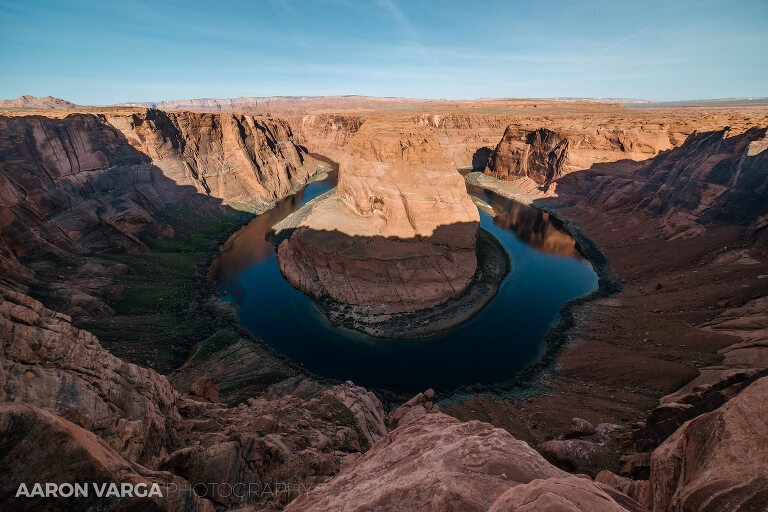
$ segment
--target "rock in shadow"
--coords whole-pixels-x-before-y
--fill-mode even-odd
[[[472,162],[472,167],[473,171],[477,171],[482,172],[487,166],[493,150],[488,147],[481,147],[473,153]]]
[[[499,285],[509,270],[509,260],[503,248],[494,237],[471,222],[439,226],[432,235],[407,238],[372,236],[352,236],[340,231],[324,231],[302,226],[281,234],[278,243],[278,260],[282,273],[291,284],[311,297],[322,311],[334,324],[358,330],[372,336],[394,338],[422,337],[448,330],[466,321],[479,311],[497,293]]]

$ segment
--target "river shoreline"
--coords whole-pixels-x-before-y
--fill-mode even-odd
[[[387,339],[415,339],[438,335],[453,329],[469,321],[483,309],[496,295],[502,282],[509,272],[511,264],[504,248],[491,234],[479,228],[476,249],[478,267],[468,287],[458,295],[434,307],[409,313],[387,314],[372,314],[365,307],[341,303],[328,297],[312,300],[328,320],[338,327],[354,330],[375,338]],[[313,199],[273,226],[268,235],[275,249],[297,229],[320,203],[335,196],[337,188],[334,188]]]

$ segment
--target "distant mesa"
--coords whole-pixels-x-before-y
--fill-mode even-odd
[[[120,103],[114,106],[124,106],[150,108],[165,110],[220,111],[224,111],[272,108],[284,109],[289,108],[298,108],[302,111],[309,109],[338,108],[345,109],[389,107],[406,105],[411,106],[419,106],[454,103],[464,103],[457,101],[393,97],[359,96],[355,95],[333,95],[331,96],[285,96],[187,99],[160,101]]]
[[[40,98],[29,95],[23,95],[16,99],[0,100],[0,108],[18,108],[41,109],[74,109],[79,107],[79,105],[73,103],[53,96],[48,96]]]

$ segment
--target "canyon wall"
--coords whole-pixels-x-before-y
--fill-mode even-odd
[[[68,316],[49,310],[28,296],[0,286],[0,462],[15,470],[0,477],[0,508],[14,510],[49,509],[47,500],[13,499],[20,483],[54,481],[159,482],[165,497],[156,504],[157,510],[213,510],[214,503],[220,508],[243,504],[233,493],[199,492],[200,500],[187,491],[197,483],[219,482],[231,486],[239,483],[260,490],[288,479],[293,486],[289,492],[250,495],[250,501],[272,501],[282,505],[339,470],[342,462],[356,457],[386,434],[385,415],[376,396],[350,383],[333,386],[304,382],[307,391],[277,392],[230,407],[220,402],[213,382],[197,374],[193,394],[180,394],[163,375],[113,357],[91,333],[73,327]],[[188,493],[167,494],[165,483],[173,483]],[[114,510],[132,510],[141,505],[120,501]]]
[[[465,106],[441,110],[438,105],[430,113],[326,112],[314,112],[299,116],[288,112],[285,117],[292,127],[298,141],[312,151],[339,156],[352,135],[366,123],[391,126],[393,130],[404,125],[417,125],[432,130],[456,169],[484,170],[489,158],[508,130],[513,138],[543,129],[556,133],[559,138],[568,140],[568,154],[562,166],[563,174],[609,163],[625,162],[627,169],[637,169],[636,163],[655,157],[659,152],[681,146],[693,132],[721,130],[728,126],[733,134],[740,133],[767,117],[763,114],[748,115],[735,112],[724,112],[713,115],[690,111],[660,112],[635,110],[607,105],[574,105],[545,103],[535,105],[526,103],[505,109],[492,103],[474,108]]]
[[[749,237],[763,250],[767,249],[765,220],[768,216],[768,146],[765,127],[754,127],[741,133],[726,129],[691,135],[680,147],[663,153],[629,176],[592,176],[588,191],[584,191],[584,201],[591,206],[607,211],[625,211],[641,213],[659,218],[662,231],[669,238],[684,238],[700,235],[707,225],[725,224],[747,227]]]
[[[316,489],[290,506],[296,511],[350,507],[412,510],[428,500],[433,509],[500,510],[557,505],[573,510],[756,510],[765,502],[767,425],[758,413],[766,401],[766,263],[752,250],[767,243],[765,124],[733,116],[666,117],[660,114],[591,114],[583,116],[440,113],[398,115],[396,132],[359,114],[313,114],[290,120],[298,141],[286,123],[255,116],[141,112],[0,118],[0,278],[15,291],[0,286],[0,463],[15,470],[0,477],[0,509],[41,509],[43,500],[19,504],[12,497],[20,481],[51,479],[173,483],[178,486],[211,481],[262,486],[288,481]],[[368,190],[362,175],[349,174],[345,201],[337,197],[330,211],[365,220],[366,234],[387,227],[427,233],[402,191],[432,189],[430,203],[448,203],[445,219],[456,218],[456,178],[443,168],[484,165],[509,125],[531,133],[544,127],[568,139],[568,153],[550,203],[597,241],[623,277],[626,293],[592,302],[578,311],[572,339],[556,371],[546,377],[547,393],[499,405],[487,397],[469,403],[470,419],[482,417],[513,431],[510,418],[524,416],[522,434],[547,436],[578,411],[626,424],[635,450],[625,462],[635,481],[604,472],[595,480],[565,474],[509,433],[478,421],[459,422],[440,413],[428,391],[387,416],[375,395],[351,383],[334,385],[295,375],[261,390],[252,381],[277,370],[256,342],[237,335],[231,347],[199,346],[205,362],[190,361],[175,377],[175,389],[163,375],[112,356],[91,333],[73,327],[71,319],[16,290],[37,279],[56,286],[80,275],[89,278],[87,288],[58,288],[74,300],[103,290],[120,265],[89,261],[88,252],[145,252],[147,237],[170,238],[181,226],[162,213],[177,207],[183,214],[229,215],[255,197],[266,203],[304,182],[315,166],[299,142],[309,149],[365,165],[374,180]],[[157,501],[151,505],[167,510],[235,509],[243,504],[229,494]],[[226,385],[241,390],[230,406],[221,403],[215,379],[225,380],[237,373]],[[279,508],[298,496],[295,491],[248,506]],[[393,185],[374,174],[399,160],[409,162],[393,174]],[[696,377],[683,389],[665,397],[645,421],[631,425],[663,395]],[[109,505],[118,511],[147,504],[128,501]],[[334,264],[314,261],[307,258],[322,273]],[[69,268],[69,254],[83,257]]]
[[[105,252],[126,253],[146,250],[145,237],[156,239],[170,238],[183,223],[185,212],[203,217],[232,216],[240,210],[259,210],[303,184],[315,171],[318,164],[293,142],[291,129],[284,121],[244,115],[172,113],[149,110],[128,113],[107,111],[101,114],[70,114],[65,117],[23,116],[0,116],[0,258],[2,262],[0,281],[12,287],[34,282],[36,273],[62,262],[66,256]],[[81,306],[74,306],[70,311],[103,307],[88,300],[106,281],[80,284],[58,295],[81,296]],[[86,274],[110,280],[102,262],[96,262]],[[72,267],[66,278],[78,273]]]
[[[565,163],[565,172],[590,168],[593,164],[621,160],[643,160],[653,157],[659,152],[679,145],[701,125],[699,120],[647,114],[641,115],[629,111],[605,113],[588,112],[579,117],[558,112],[535,114],[525,111],[516,114],[494,114],[478,112],[438,112],[427,114],[327,114],[321,113],[287,117],[299,140],[311,150],[323,153],[342,150],[350,136],[365,123],[390,124],[397,127],[407,123],[431,129],[456,168],[483,170],[493,150],[499,143],[507,130],[515,136],[545,128],[555,132],[562,138],[569,140],[569,157]],[[705,125],[722,128],[729,121],[714,119],[706,121]]]
[[[490,157],[485,172],[498,179],[505,180],[516,177],[523,177],[531,179],[546,190],[552,182],[563,175],[565,163],[568,157],[569,140],[550,130],[543,128],[530,132],[509,127],[506,131]]]

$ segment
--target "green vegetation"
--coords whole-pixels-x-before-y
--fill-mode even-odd
[[[254,387],[257,391],[263,391],[271,385],[282,381],[289,377],[289,376],[285,371],[268,369],[266,371],[252,375],[240,383],[242,387],[250,386]]]
[[[201,343],[191,360],[192,363],[196,363],[204,361],[214,354],[236,343],[241,338],[235,332],[226,329],[224,330],[220,330],[202,342]]]
[[[203,337],[211,335],[205,321],[190,306],[200,290],[200,283],[196,275],[197,266],[205,262],[209,249],[215,247],[221,236],[251,217],[247,212],[219,212],[203,215],[186,208],[169,208],[156,216],[157,220],[172,227],[175,235],[170,238],[143,237],[142,240],[151,250],[136,254],[99,254],[90,256],[115,261],[126,265],[129,269],[115,278],[114,284],[120,289],[119,300],[110,305],[116,313],[110,318],[81,326],[96,334],[104,345],[116,355],[141,364],[149,365],[162,372],[172,371],[187,358],[189,349]],[[205,341],[225,347],[226,332],[220,331]]]

